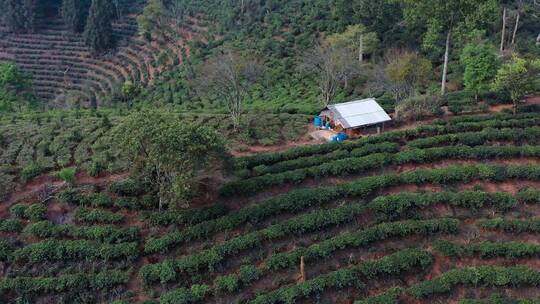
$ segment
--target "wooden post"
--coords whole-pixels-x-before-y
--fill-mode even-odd
[[[381,134],[381,127],[379,124],[377,127],[377,133],[378,135]]]

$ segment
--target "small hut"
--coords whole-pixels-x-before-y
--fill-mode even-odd
[[[376,101],[374,98],[370,98],[349,102],[330,105],[321,112],[320,116],[323,121],[329,121],[332,128],[338,132],[344,132],[350,137],[357,137],[366,133],[380,133],[383,128],[385,122],[391,121],[390,117]]]

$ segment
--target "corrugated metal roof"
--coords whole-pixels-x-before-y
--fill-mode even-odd
[[[391,119],[387,113],[382,108],[372,97],[368,99],[360,100],[339,104],[329,105],[328,109],[332,111],[334,115],[334,120],[340,123],[345,128],[352,128],[369,125],[390,121]]]

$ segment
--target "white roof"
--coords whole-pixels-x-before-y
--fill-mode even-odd
[[[335,121],[340,123],[345,128],[352,128],[380,123],[390,121],[391,119],[381,106],[376,102],[374,98],[371,98],[338,104],[330,105],[329,104],[328,109],[333,112]]]

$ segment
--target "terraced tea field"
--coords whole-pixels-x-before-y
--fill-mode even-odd
[[[43,121],[26,129],[14,121],[9,132],[28,134],[24,143],[13,144],[11,135],[2,138],[2,160],[10,165],[41,160],[56,169],[66,164],[83,164],[107,156],[111,167],[119,165],[116,174],[99,175],[101,179],[78,178],[74,186],[43,175],[7,196],[0,206],[0,272],[0,302],[10,303],[20,301],[34,303],[439,303],[494,303],[499,300],[533,300],[540,298],[539,234],[540,230],[540,112],[462,116],[439,120],[411,129],[398,130],[345,143],[304,146],[278,152],[236,158],[233,176],[220,186],[212,201],[182,211],[158,210],[155,196],[147,193],[146,187],[125,177],[121,160],[104,134],[115,120],[88,115],[88,124],[76,126],[83,139],[77,143],[75,131],[67,132],[73,118],[64,118],[63,124]],[[53,185],[47,197],[38,192],[19,200],[13,198],[36,183]],[[41,148],[45,139],[52,139],[48,152]],[[53,136],[59,130],[63,137]],[[14,181],[20,182],[18,172]]]
[[[158,74],[169,67],[181,64],[190,54],[190,44],[194,41],[205,41],[203,27],[197,25],[200,21],[192,19],[187,22],[190,26],[183,28],[168,27],[161,38],[148,40],[139,36],[135,12],[124,16],[113,24],[114,36],[118,47],[109,53],[96,56],[86,47],[80,34],[74,34],[69,31],[60,17],[42,17],[37,32],[24,34],[10,32],[5,28],[0,27],[0,62],[4,60],[14,61],[22,71],[30,73],[33,77],[33,87],[37,96],[46,102],[53,102],[59,96],[69,92],[78,94],[84,98],[87,103],[95,102],[99,105],[104,104],[113,92],[118,92],[123,84],[127,81],[143,85],[152,84]],[[126,11],[134,10],[127,7]]]

